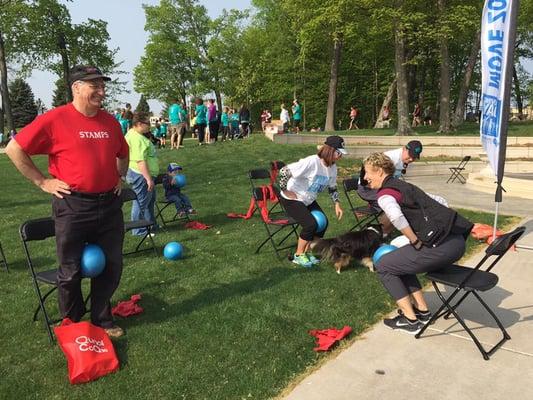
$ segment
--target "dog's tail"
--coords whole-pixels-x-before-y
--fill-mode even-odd
[[[311,250],[316,254],[320,255],[322,259],[328,260],[332,260],[339,257],[335,253],[334,239],[325,239],[319,238],[313,240],[310,245]]]

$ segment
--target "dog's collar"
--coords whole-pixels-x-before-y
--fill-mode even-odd
[[[379,236],[380,234],[380,232],[375,228],[371,226],[370,226],[365,229],[367,230],[371,230],[378,234]]]

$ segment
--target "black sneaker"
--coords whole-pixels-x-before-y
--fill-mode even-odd
[[[419,310],[415,307],[413,307],[415,314],[416,318],[417,316],[418,321],[425,325],[430,321],[431,317],[432,316],[430,311],[421,311]],[[404,315],[402,311],[403,310],[398,309],[397,311],[399,315]]]
[[[400,330],[412,335],[418,334],[422,328],[423,324],[417,320],[412,322],[403,315],[400,314],[394,318],[388,319],[384,319],[384,324],[391,329],[396,330]]]
[[[425,311],[421,311],[414,307],[415,315],[420,322],[425,325],[429,322],[432,316],[430,311],[429,310]]]

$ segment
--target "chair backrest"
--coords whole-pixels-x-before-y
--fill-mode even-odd
[[[526,228],[523,226],[521,226],[512,231],[501,236],[495,239],[492,244],[489,245],[485,251],[488,256],[493,256],[491,255],[499,256],[503,256],[515,243],[523,234]]]
[[[162,173],[164,174],[160,174],[155,177],[154,182],[155,185],[162,184],[163,182],[163,178],[166,174]]]
[[[249,171],[248,175],[250,180],[263,179],[270,179],[270,172],[266,169],[253,169]]]
[[[356,191],[358,187],[358,179],[356,178],[351,178],[343,180],[343,185],[345,192]]]
[[[21,238],[23,242],[48,239],[47,238],[55,236],[55,225],[54,220],[50,217],[35,219],[24,222],[20,227],[19,230]]]
[[[129,188],[123,188],[120,196],[123,202],[125,202],[132,201],[137,199],[137,197],[133,189]]]
[[[278,170],[279,170],[285,166],[287,165],[283,161],[275,160],[270,162],[271,170],[277,169]]]
[[[464,156],[463,158],[457,167],[458,168],[464,168],[469,161],[470,161],[471,157],[472,156]]]

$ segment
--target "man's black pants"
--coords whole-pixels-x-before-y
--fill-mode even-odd
[[[106,265],[104,270],[98,277],[91,279],[91,320],[93,324],[106,328],[113,326],[110,301],[112,296],[119,284],[122,271],[122,254],[124,234],[124,223],[122,211],[122,201],[118,196],[111,192],[101,195],[91,196],[78,194],[66,195],[61,199],[54,197],[52,203],[55,226],[57,253],[60,265],[58,273],[58,288],[59,308],[63,318],[67,317],[74,321],[79,321],[86,311],[81,290],[81,273],[80,264],[81,256],[85,243],[91,243],[99,245],[102,249],[106,258]]]

